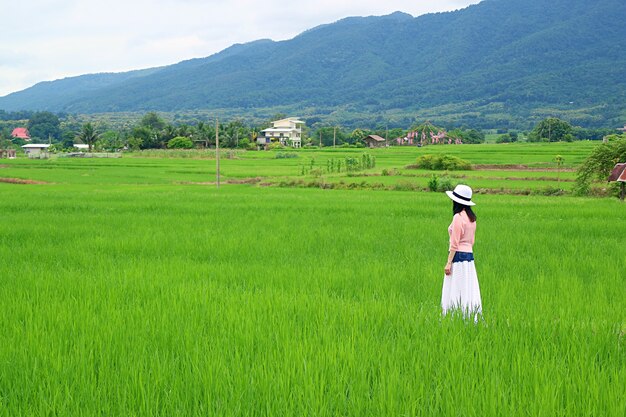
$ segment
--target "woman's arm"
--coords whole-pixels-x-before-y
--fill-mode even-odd
[[[446,265],[444,269],[445,275],[451,275],[452,269],[452,261],[456,253],[456,250],[450,250],[449,253],[448,259]]]

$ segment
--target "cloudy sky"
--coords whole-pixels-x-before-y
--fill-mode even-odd
[[[37,82],[96,72],[116,72],[172,64],[186,59],[209,56],[235,43],[241,43],[263,38],[278,40],[289,39],[309,28],[350,16],[384,15],[399,10],[416,16],[430,12],[455,10],[479,2],[478,0],[322,0],[310,1],[288,0],[47,0],[0,0],[0,12],[3,20],[0,26],[0,96],[29,87]]]

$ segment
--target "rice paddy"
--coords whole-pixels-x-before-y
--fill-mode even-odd
[[[623,416],[626,410],[626,350],[626,258],[623,252],[626,206],[615,199],[478,194],[476,262],[483,297],[484,319],[477,325],[452,317],[441,317],[439,305],[451,210],[449,201],[442,193],[271,187],[286,178],[303,179],[298,168],[312,157],[320,167],[334,155],[347,155],[358,150],[304,151],[295,159],[274,159],[271,153],[246,153],[222,162],[224,182],[260,178],[253,184],[214,184],[214,161],[207,160],[128,157],[104,160],[17,160],[0,163],[0,177],[37,181],[41,184],[0,183],[0,416],[302,416]],[[554,154],[563,154],[570,169],[582,160],[592,144],[510,146],[444,147],[475,163],[549,167]],[[373,150],[378,165],[362,178],[325,174],[324,181],[422,181],[433,173],[404,169],[426,150]],[[555,171],[505,170],[458,172],[470,186],[490,188],[523,182],[530,189],[540,188]],[[397,169],[401,176],[374,176],[384,169]],[[573,179],[573,172],[562,172],[560,179]]]

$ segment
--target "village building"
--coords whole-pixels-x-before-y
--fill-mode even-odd
[[[623,128],[619,128],[616,130],[623,132],[621,133],[626,133],[626,123]]]
[[[45,153],[50,146],[49,144],[28,144],[22,146],[25,152],[29,157],[32,156],[38,156],[43,153]]]
[[[283,145],[298,148],[302,147],[302,129],[305,123],[297,118],[292,117],[272,122],[272,127],[261,131],[262,136],[257,139],[257,143],[261,145],[266,145],[275,142],[279,142]]]
[[[617,164],[616,164],[611,173],[608,179],[609,182],[626,182],[626,163],[619,163]]]
[[[620,198],[623,202],[626,197],[626,163],[619,163],[615,165],[615,166],[610,175],[608,179],[609,182],[616,182],[620,183]]]
[[[80,151],[89,150],[89,145],[87,144],[73,144],[73,147],[78,150]]]
[[[27,128],[16,128],[12,131],[11,135],[13,138],[17,138],[22,139],[26,141],[30,141],[31,138]]]
[[[383,138],[377,135],[369,135],[363,139],[363,141],[367,147],[372,148],[384,147],[386,140]]]

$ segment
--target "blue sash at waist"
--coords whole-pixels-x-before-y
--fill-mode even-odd
[[[453,263],[459,262],[470,261],[474,261],[474,257],[473,253],[469,252],[456,252],[454,257],[453,259]]]

